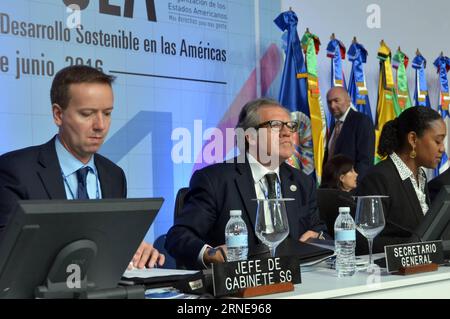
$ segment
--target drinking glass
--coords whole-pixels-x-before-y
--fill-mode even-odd
[[[357,203],[355,221],[356,227],[359,232],[368,240],[369,254],[369,268],[373,266],[372,261],[372,255],[373,239],[384,229],[385,225],[385,220],[383,211],[382,198],[386,198],[389,196],[379,195],[371,195],[369,196],[357,196]]]
[[[275,253],[276,247],[289,235],[289,225],[286,211],[285,202],[294,199],[290,198],[283,198],[269,199],[263,198],[265,199],[257,199],[258,206],[257,210],[256,219],[255,232],[257,236],[263,243],[269,247],[271,257],[275,257]]]

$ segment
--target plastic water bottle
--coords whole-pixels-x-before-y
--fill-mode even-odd
[[[344,277],[353,276],[356,271],[355,253],[356,241],[356,225],[350,213],[350,207],[339,207],[339,214],[335,222],[334,228],[335,236],[336,265],[338,277]]]
[[[230,210],[230,218],[226,226],[225,231],[225,235],[227,250],[227,261],[231,261],[246,260],[248,255],[248,234],[247,227],[244,221],[241,217],[241,210]]]

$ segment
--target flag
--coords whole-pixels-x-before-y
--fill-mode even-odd
[[[339,86],[347,89],[344,72],[343,69],[342,62],[345,58],[346,49],[344,44],[339,40],[335,38],[333,33],[330,41],[327,46],[327,57],[331,58],[331,87]]]
[[[300,169],[308,175],[314,173],[317,180],[319,183],[322,170],[322,163],[324,155],[325,131],[326,127],[325,114],[321,105],[317,75],[316,45],[321,44],[317,37],[313,36],[304,39],[300,42],[297,30],[298,19],[296,15],[292,10],[280,14],[274,21],[277,26],[284,32],[283,38],[285,42],[284,46],[286,57],[281,82],[279,97],[279,103],[290,110],[292,118],[300,123],[298,132],[294,135],[295,150],[294,154],[288,161],[289,164]],[[302,48],[305,50],[306,62],[304,58]]]
[[[426,59],[417,51],[416,55],[412,62],[412,67],[416,70],[415,83],[415,87],[414,98],[415,106],[422,106],[431,107],[430,101],[428,93],[425,70],[426,66]]]
[[[409,61],[409,57],[398,48],[396,53],[392,59],[393,61],[392,67],[397,71],[396,91],[397,93],[398,103],[403,110],[408,108],[412,106],[411,100],[410,98],[409,89],[406,71],[407,66]]]
[[[391,51],[384,41],[381,41],[380,47],[378,51],[377,57],[380,61],[380,68],[378,88],[378,97],[376,113],[375,134],[376,139],[375,144],[375,163],[379,162],[382,158],[377,151],[379,139],[383,127],[386,122],[393,119],[401,113],[401,109],[398,103],[393,76],[391,64]]]
[[[364,46],[359,43],[354,39],[352,44],[347,52],[349,61],[351,61],[352,65],[350,77],[348,90],[353,104],[358,111],[363,113],[370,117],[373,122],[373,120],[365,77],[363,64],[366,63],[368,54]]]
[[[302,47],[305,53],[305,60],[307,75],[307,87],[308,101],[310,113],[312,138],[313,142],[314,162],[317,180],[319,185],[321,179],[326,140],[326,120],[320,94],[319,83],[317,68],[317,55],[319,51],[320,41],[318,37],[307,30],[301,40]]]
[[[437,69],[439,76],[439,104],[438,109],[441,114],[443,118],[450,117],[449,112],[450,97],[449,92],[449,85],[447,75],[447,73],[450,69],[450,59],[442,54],[435,60],[434,65]]]
[[[437,69],[439,76],[439,101],[438,110],[446,124],[448,128],[450,123],[449,104],[450,104],[449,87],[447,73],[450,69],[450,59],[442,54],[435,60],[434,65]],[[434,176],[438,175],[445,171],[450,165],[447,154],[445,152],[438,166],[434,171]],[[448,145],[448,136],[445,140],[445,145]]]
[[[279,103],[291,111],[292,119],[299,122],[299,127],[298,132],[294,134],[294,154],[288,161],[289,164],[296,168],[300,169],[308,175],[314,173],[314,163],[313,144],[311,132],[311,125],[309,107],[307,99],[307,73],[300,41],[297,31],[298,18],[292,10],[282,13],[273,21],[284,33],[282,37],[285,54],[285,62],[282,75],[279,96]]]

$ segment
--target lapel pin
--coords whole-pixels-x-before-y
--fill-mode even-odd
[[[297,189],[296,185],[291,185],[290,188],[291,191],[293,192],[297,191]]]

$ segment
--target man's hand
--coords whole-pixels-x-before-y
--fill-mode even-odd
[[[225,262],[225,259],[222,253],[223,250],[226,255],[227,251],[226,245],[222,245],[215,248],[208,247],[205,251],[203,255],[203,260],[206,266],[209,266],[209,264],[214,263],[221,263]],[[218,249],[219,247],[223,249],[222,250]]]
[[[318,233],[314,231],[309,230],[305,232],[299,239],[300,242],[305,242],[309,239],[311,238],[315,239],[319,237],[319,233]]]
[[[147,266],[147,267],[152,268],[156,265],[161,266],[165,263],[165,256],[162,254],[150,244],[149,244],[144,241],[143,240],[128,267],[129,270],[135,267],[141,269]]]

